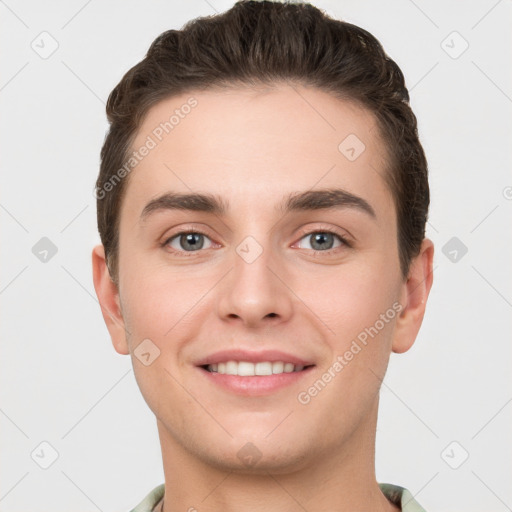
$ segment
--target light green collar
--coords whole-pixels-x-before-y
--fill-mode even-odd
[[[379,486],[384,495],[393,503],[401,507],[402,512],[426,512],[419,504],[408,490],[402,487],[396,485],[385,483],[380,483]],[[154,508],[162,498],[164,495],[165,485],[161,484],[153,489],[131,512],[153,512]]]

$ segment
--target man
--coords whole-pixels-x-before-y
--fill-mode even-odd
[[[426,162],[401,72],[369,32],[329,17],[311,5],[242,1],[221,15],[191,21],[180,31],[170,30],[156,39],[144,60],[129,71],[108,98],[107,112],[111,125],[101,153],[101,168],[96,187],[101,245],[93,250],[94,285],[115,350],[131,355],[138,386],[157,420],[166,482],[154,489],[134,511],[371,511],[423,510],[404,487],[376,483],[374,458],[379,392],[391,352],[401,353],[411,348],[421,324],[432,281],[433,243],[424,237],[429,200]]]

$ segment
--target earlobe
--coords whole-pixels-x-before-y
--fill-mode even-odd
[[[104,249],[103,245],[97,245],[92,252],[92,263],[94,287],[100,304],[102,314],[114,347],[117,352],[124,355],[129,354],[128,342],[127,342],[125,325],[121,310],[119,296],[118,288],[111,278],[107,267]]]
[[[403,285],[401,300],[403,308],[396,322],[394,337],[392,347],[392,351],[396,353],[402,353],[410,349],[416,338],[422,323],[426,307],[428,296],[432,286],[433,280],[433,262],[434,246],[431,240],[425,238],[422,243],[419,253],[411,263],[409,274],[407,280]]]

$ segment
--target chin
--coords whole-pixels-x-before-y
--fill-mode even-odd
[[[205,463],[226,472],[231,472],[239,474],[244,474],[268,476],[268,474],[289,474],[300,470],[303,466],[308,467],[308,457],[303,454],[279,451],[280,452],[270,454],[261,450],[254,445],[246,443],[238,450],[227,455],[225,451],[223,454],[213,453],[208,454],[203,452],[201,457]]]
[[[257,437],[248,438],[244,436],[236,436],[230,439],[226,437],[223,444],[220,440],[213,441],[205,446],[201,443],[196,444],[194,448],[195,456],[206,464],[226,472],[233,472],[239,474],[265,475],[272,474],[282,474],[293,473],[310,464],[315,450],[313,446],[309,448],[287,435],[277,436],[273,439],[265,439],[266,433]]]

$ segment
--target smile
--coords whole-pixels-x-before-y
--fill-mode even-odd
[[[272,394],[282,389],[292,386],[301,381],[315,369],[315,365],[296,365],[290,362],[278,361],[267,361],[253,362],[229,360],[225,362],[214,363],[198,366],[201,373],[209,382],[207,390],[213,385],[236,395],[257,397]]]
[[[246,361],[235,361],[231,360],[229,361],[206,365],[205,367],[208,371],[225,375],[233,375],[245,377],[256,376],[266,376],[286,373],[299,372],[306,368],[302,365],[295,365],[289,362],[277,361],[274,362],[266,361],[254,363]]]

